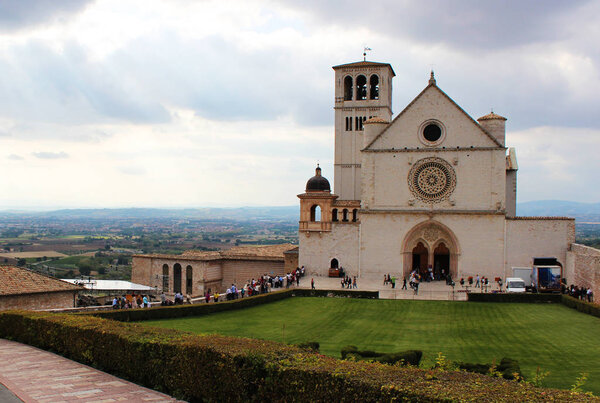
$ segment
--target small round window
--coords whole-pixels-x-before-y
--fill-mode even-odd
[[[425,127],[423,131],[423,135],[426,140],[430,142],[437,142],[441,137],[442,133],[441,128],[437,125],[433,123],[430,123]]]
[[[445,129],[442,123],[436,120],[428,120],[423,123],[420,127],[419,132],[419,137],[421,142],[425,145],[429,147],[437,146],[443,142],[445,137]]]

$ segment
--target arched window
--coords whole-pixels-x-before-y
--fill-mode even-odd
[[[344,80],[344,100],[352,100],[353,88],[353,80],[351,76],[346,76]]]
[[[356,99],[359,100],[366,100],[367,98],[367,80],[365,76],[360,74],[357,78],[356,83],[357,91],[357,95]]]
[[[186,268],[186,294],[191,295],[192,295],[193,291],[193,283],[192,279],[193,273],[192,266],[188,265]]]
[[[348,209],[343,209],[343,216],[342,221],[347,222],[348,220]]]
[[[162,268],[162,288],[163,292],[169,292],[169,266],[165,263]]]
[[[310,214],[310,221],[315,222],[321,221],[321,209],[319,205],[314,205],[311,207]]]
[[[339,263],[337,259],[335,258],[333,259],[332,259],[330,264],[330,268],[339,268]]]
[[[174,293],[178,293],[182,292],[182,287],[181,289],[182,281],[182,268],[180,264],[177,262],[174,266],[174,271],[173,269],[174,277],[173,285],[174,285],[173,291]]]
[[[357,221],[357,217],[358,209],[353,209],[352,212],[352,221],[355,222]]]
[[[335,207],[332,211],[332,220],[333,222],[337,222],[338,220],[338,209],[335,209]]]
[[[373,74],[370,78],[370,99],[375,100],[379,99],[379,78],[377,75]]]

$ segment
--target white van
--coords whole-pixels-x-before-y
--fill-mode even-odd
[[[506,290],[507,292],[518,293],[522,293],[526,292],[526,285],[524,280],[520,278],[512,277],[514,278],[507,278],[506,281]]]

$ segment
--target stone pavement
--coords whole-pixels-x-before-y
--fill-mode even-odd
[[[60,356],[34,347],[11,341],[0,339],[0,382],[11,392],[24,402],[72,402],[76,401],[89,403],[96,402],[177,402],[177,400],[167,395],[140,386]],[[8,400],[12,396],[0,387],[0,402],[17,402],[20,400]]]
[[[464,288],[457,284],[454,289],[450,286],[446,285],[444,281],[422,282],[419,286],[419,290],[417,295],[407,284],[408,290],[402,290],[402,278],[396,278],[396,288],[392,290],[391,285],[383,285],[383,277],[364,276],[357,279],[357,284],[358,290],[379,291],[380,299],[403,299],[426,300],[446,300],[467,301],[467,294]],[[315,281],[315,288],[320,289],[341,289],[340,278],[333,278],[321,276],[311,276],[307,274],[301,280],[299,288],[310,288],[310,282],[313,277]],[[495,284],[488,287],[488,292],[497,291],[499,286]],[[469,292],[483,292],[478,288],[470,287]]]

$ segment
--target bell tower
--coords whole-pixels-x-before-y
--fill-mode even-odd
[[[361,200],[361,160],[360,151],[363,147],[364,122],[373,117],[378,117],[389,122],[392,115],[392,79],[395,74],[390,64],[366,61],[358,62],[334,66],[335,76],[335,145],[334,168],[334,192],[339,195],[339,200]]]

